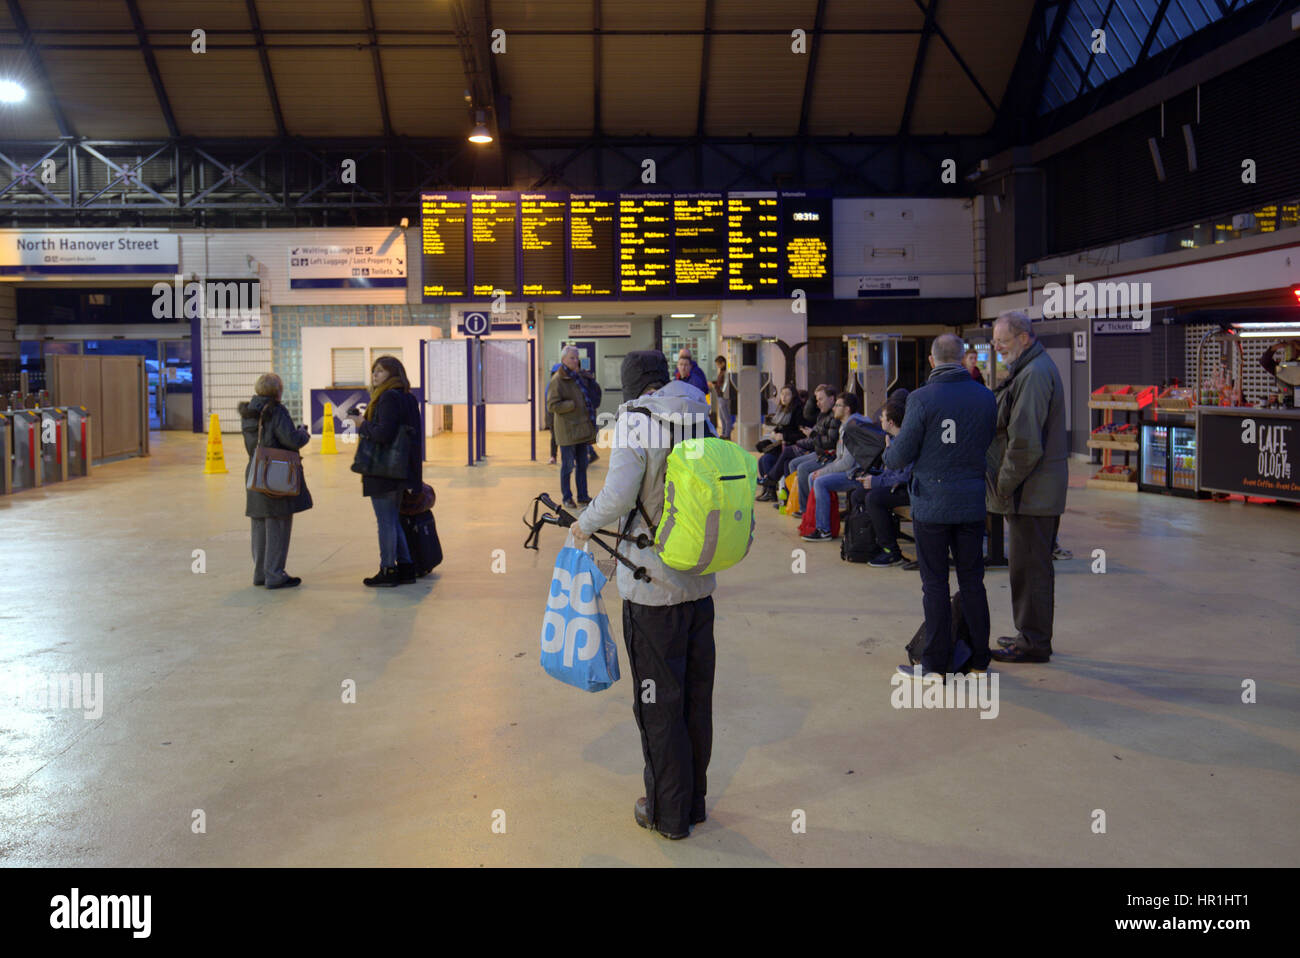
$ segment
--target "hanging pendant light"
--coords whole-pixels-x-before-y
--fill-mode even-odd
[[[493,138],[485,123],[485,112],[480,110],[475,113],[476,124],[468,138],[470,142],[481,144],[491,143]]]

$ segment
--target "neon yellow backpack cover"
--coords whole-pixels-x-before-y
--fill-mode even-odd
[[[703,575],[727,569],[741,561],[747,555],[753,540],[753,506],[757,483],[757,463],[755,458],[733,442],[713,437],[682,439],[673,446],[666,463],[663,513],[655,533],[655,549],[664,564],[680,571]]]

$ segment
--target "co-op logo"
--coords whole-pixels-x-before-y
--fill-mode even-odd
[[[579,662],[593,659],[601,649],[602,635],[602,620],[608,617],[600,611],[597,590],[590,570],[573,574],[558,566],[554,571],[543,621],[541,643],[543,653],[563,652],[563,663],[566,668],[573,666],[575,651]]]
[[[1043,288],[1043,319],[1098,318],[1115,318],[1136,320],[1132,328],[1136,330],[1149,328],[1152,296],[1150,283],[1083,282],[1075,284],[1073,274],[1067,274],[1065,285],[1050,281]]]

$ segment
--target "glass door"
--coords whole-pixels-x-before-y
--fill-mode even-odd
[[[1172,489],[1195,490],[1196,448],[1196,434],[1194,428],[1184,427],[1171,427],[1171,451]]]
[[[193,379],[192,346],[189,340],[160,341],[160,366],[159,413],[163,429],[190,431],[193,426]]]
[[[1142,427],[1142,447],[1141,452],[1142,474],[1142,484],[1164,488],[1167,484],[1168,438],[1169,427],[1145,423]]]

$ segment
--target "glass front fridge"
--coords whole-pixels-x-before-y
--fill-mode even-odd
[[[1202,498],[1204,494],[1198,496],[1195,487],[1196,435],[1193,415],[1183,413],[1161,412],[1157,421],[1145,420],[1141,424],[1139,490]]]

